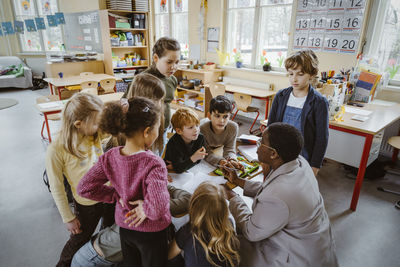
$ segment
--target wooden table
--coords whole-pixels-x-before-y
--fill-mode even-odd
[[[52,95],[55,94],[55,90],[56,88],[61,101],[61,91],[66,88],[64,87],[70,86],[79,85],[83,82],[88,81],[94,81],[99,82],[104,79],[117,79],[115,80],[120,81],[123,79],[106,74],[90,74],[92,75],[82,76],[72,76],[60,78],[46,78],[44,79],[49,85],[50,92]]]
[[[400,104],[387,102],[379,100],[379,104],[370,103],[361,108],[346,105],[347,110],[352,109],[357,112],[361,111],[372,111],[370,115],[365,115],[370,118],[363,122],[350,119],[357,114],[348,112],[344,114],[343,121],[338,122],[334,121],[330,121],[329,126],[329,138],[327,151],[325,157],[358,168],[358,172],[354,187],[353,194],[350,206],[351,210],[355,211],[356,209],[365,172],[367,166],[378,157],[380,146],[384,133],[384,129],[396,121],[400,119]]]
[[[43,113],[47,132],[49,140],[50,143],[51,141],[50,128],[49,129],[48,119],[47,115],[53,114],[60,113],[64,107],[65,103],[69,102],[67,101],[69,100],[59,100],[61,101],[56,101],[37,104],[35,106],[39,111],[39,112]],[[105,103],[112,101],[116,101],[121,99],[123,95],[123,92],[120,92],[116,93],[101,95],[97,96]]]
[[[254,88],[242,86],[230,84],[225,84],[224,83],[226,92],[233,93],[238,93],[242,94],[249,95],[258,99],[261,99],[266,101],[265,112],[265,119],[269,118],[268,117],[270,100],[276,95],[277,91],[267,90],[266,89]]]

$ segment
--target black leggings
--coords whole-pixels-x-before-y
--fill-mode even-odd
[[[120,227],[120,235],[123,258],[124,257],[123,266],[148,267],[162,267],[166,266],[167,260],[168,251],[167,240],[167,229],[157,232],[141,232],[127,229]]]

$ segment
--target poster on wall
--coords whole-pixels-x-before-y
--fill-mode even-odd
[[[0,26],[0,36],[3,36],[2,28]]]
[[[38,30],[45,30],[46,28],[44,18],[40,17],[36,17],[38,18],[35,18],[35,22]]]
[[[23,33],[24,31],[24,25],[23,21],[16,21],[15,19],[14,24],[14,29],[16,33]]]
[[[13,26],[11,22],[2,22],[1,25],[2,23],[3,32],[4,30],[4,35],[8,35],[16,33],[15,32]]]
[[[54,15],[47,15],[47,17],[46,15],[49,27],[56,27],[58,26],[56,16]]]
[[[359,43],[361,28],[363,23],[366,0],[298,0],[297,6],[295,30],[293,40],[293,50],[310,49],[316,51],[321,51],[331,53],[356,54]]]
[[[33,19],[28,19],[26,20],[25,21],[25,25],[27,29],[28,32],[33,32],[37,31],[35,23]]]

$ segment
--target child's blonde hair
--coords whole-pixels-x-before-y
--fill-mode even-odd
[[[85,153],[85,152],[79,150],[79,145],[82,141],[78,130],[74,124],[77,121],[81,121],[87,123],[94,119],[97,113],[101,112],[103,108],[103,104],[99,97],[91,94],[81,93],[77,93],[79,94],[74,94],[66,104],[62,114],[62,119],[61,128],[59,134],[58,142],[62,142],[64,149],[69,153],[79,158],[83,158]],[[97,132],[94,136],[97,137]]]
[[[164,144],[163,145],[164,121],[164,100],[166,92],[164,83],[160,79],[153,75],[148,73],[143,73],[136,75],[132,83],[126,96],[129,99],[133,97],[144,97],[154,101],[159,101],[160,115],[160,122],[159,135],[153,146],[154,150],[162,151]]]
[[[302,50],[293,54],[287,58],[286,58],[285,62],[285,66],[286,70],[293,69],[300,67],[303,72],[311,75],[312,76],[316,76],[318,73],[318,66],[319,62],[317,57],[313,51],[311,50]]]
[[[200,124],[199,118],[195,112],[189,108],[182,107],[182,108],[177,109],[171,118],[171,123],[174,130],[179,129],[183,129],[184,127],[185,126],[193,124],[198,125]]]
[[[216,255],[220,261],[226,261],[230,266],[234,266],[238,265],[240,257],[238,252],[239,246],[239,241],[235,234],[233,226],[229,219],[228,207],[224,196],[224,192],[220,186],[211,182],[207,181],[200,184],[192,196],[189,207],[190,224],[194,238],[199,241],[205,252],[207,260],[214,266],[219,266],[210,258],[210,253]]]

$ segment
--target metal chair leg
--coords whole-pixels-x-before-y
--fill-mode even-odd
[[[252,129],[258,118],[260,114],[259,110],[258,112],[257,110],[257,115],[254,121],[253,122],[253,123],[250,128],[249,131],[250,135],[251,134],[253,133]]]

